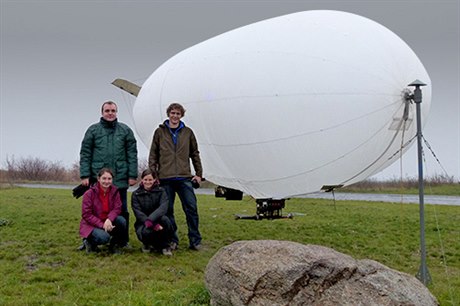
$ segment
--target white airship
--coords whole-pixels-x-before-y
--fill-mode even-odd
[[[194,130],[197,137],[206,178],[215,184],[242,191],[257,199],[281,199],[352,184],[379,172],[394,162],[409,148],[416,133],[415,106],[408,98],[412,89],[408,85],[418,78],[428,85],[423,88],[422,123],[427,118],[431,102],[431,81],[422,63],[408,45],[390,30],[371,20],[354,14],[337,11],[318,10],[295,13],[254,23],[217,36],[184,50],[171,58],[158,68],[141,87],[124,82],[117,85],[137,96],[133,111],[136,128],[144,144],[149,148],[154,130],[166,119],[166,108],[173,100],[180,103],[188,110],[183,121]]]

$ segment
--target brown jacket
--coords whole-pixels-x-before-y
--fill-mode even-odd
[[[168,120],[167,120],[155,130],[150,150],[149,159],[149,168],[158,172],[159,179],[163,179],[179,177],[192,177],[189,158],[191,159],[195,172],[196,176],[202,177],[203,173],[197,142],[193,131],[181,122],[179,127],[176,132],[177,136],[176,144],[174,144],[172,133],[168,126]]]

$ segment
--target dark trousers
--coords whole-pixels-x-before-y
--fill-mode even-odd
[[[122,204],[122,209],[121,216],[123,216],[125,218],[126,222],[126,228],[124,233],[123,234],[123,238],[125,242],[126,240],[126,245],[129,241],[129,215],[127,201],[127,189],[129,188],[118,188],[118,189]]]
[[[174,233],[173,228],[171,222],[167,216],[162,216],[158,223],[164,228],[159,231],[155,231],[151,228],[148,228],[143,225],[139,228],[136,233],[139,239],[144,245],[149,246],[153,246],[157,250],[161,250],[169,247],[171,241]]]
[[[170,220],[174,231],[174,235],[172,239],[173,242],[178,243],[179,241],[177,233],[177,225],[174,216],[174,208],[175,194],[177,193],[181,201],[182,207],[185,214],[188,228],[189,245],[194,246],[200,244],[202,239],[199,229],[199,220],[196,197],[190,179],[186,179],[184,180],[163,180],[159,183],[165,190],[169,199],[169,204],[167,216]]]

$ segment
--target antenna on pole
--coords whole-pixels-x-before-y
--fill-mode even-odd
[[[416,105],[417,131],[418,162],[418,170],[419,192],[419,202],[420,224],[420,242],[421,260],[421,264],[418,272],[416,276],[426,287],[430,282],[431,284],[431,279],[426,262],[425,228],[424,209],[424,191],[423,170],[422,147],[422,139],[421,116],[422,90],[419,88],[427,85],[417,79],[407,86],[415,86],[414,94],[409,97],[414,101]]]

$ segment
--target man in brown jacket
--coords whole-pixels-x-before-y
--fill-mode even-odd
[[[200,184],[202,179],[202,167],[197,142],[193,131],[180,120],[185,115],[185,109],[178,103],[171,103],[167,109],[166,113],[169,119],[165,120],[155,131],[149,154],[149,168],[157,172],[160,181],[160,185],[165,189],[169,200],[168,216],[172,223],[175,233],[171,247],[173,249],[177,249],[179,241],[177,233],[177,227],[174,216],[174,202],[176,193],[179,195],[186,218],[188,228],[189,248],[193,250],[201,250],[201,235],[199,231],[199,219],[197,206],[197,202],[192,183]],[[195,171],[195,175],[191,174],[190,161],[191,160]]]

